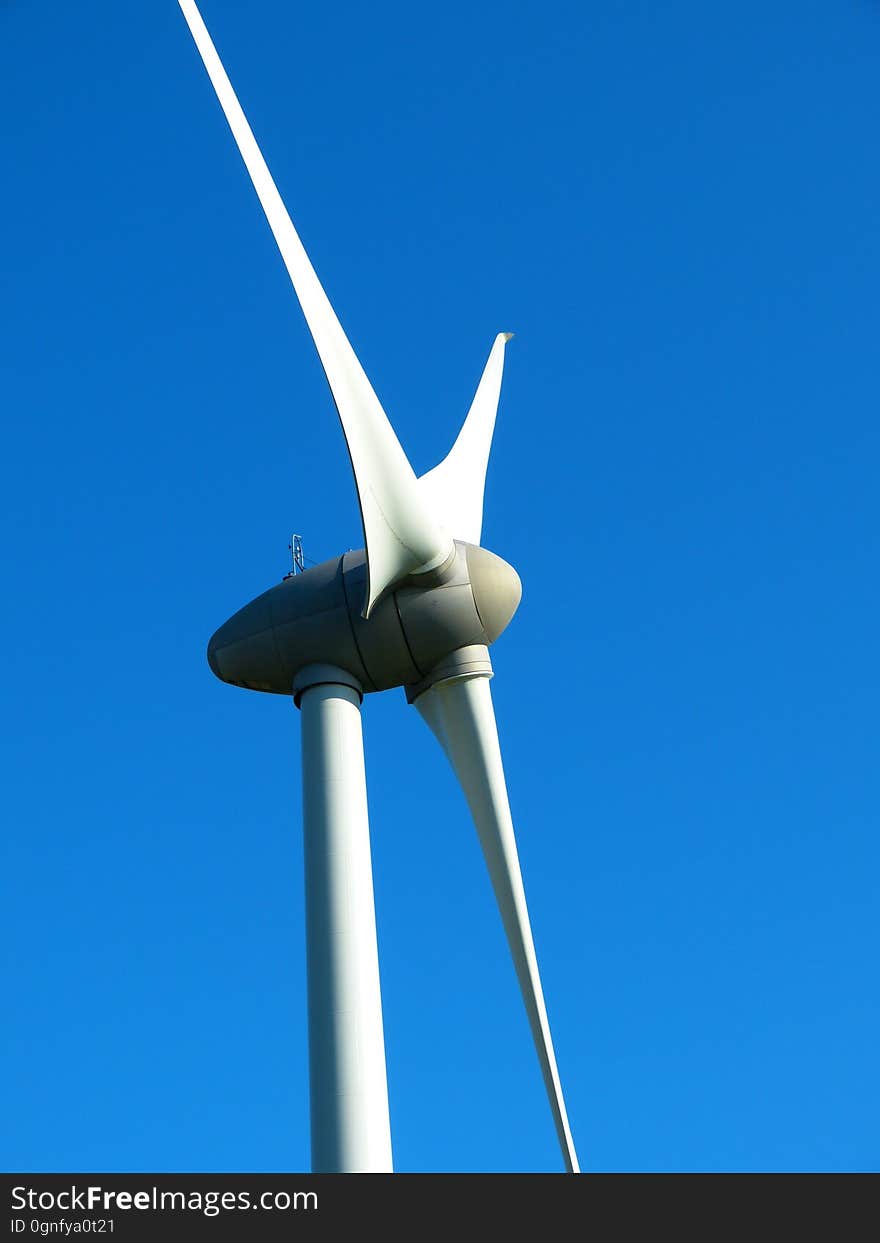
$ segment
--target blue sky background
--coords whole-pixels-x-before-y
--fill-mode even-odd
[[[495,695],[528,896],[573,1129],[587,1170],[860,1170],[880,1165],[878,951],[878,398],[880,5],[869,0],[585,3],[308,4],[203,0],[203,13],[314,263],[418,471],[442,458],[459,427],[495,332],[513,329],[485,509],[484,540],[518,567],[525,587],[520,614],[494,650]],[[212,629],[285,572],[292,529],[315,561],[361,543],[357,505],[341,433],[294,296],[176,2],[0,5],[3,454],[3,901],[6,1016],[0,1166],[12,1170],[295,1170],[309,1167],[298,718],[290,702],[222,686],[203,658]],[[364,713],[395,1157],[400,1170],[559,1169],[550,1115],[474,833],[443,757],[400,691],[367,700]]]

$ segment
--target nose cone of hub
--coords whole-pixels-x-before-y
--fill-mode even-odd
[[[506,628],[518,608],[522,594],[522,584],[516,571],[503,559],[483,548],[475,545],[467,545],[468,572],[475,602],[488,642],[493,643]]]

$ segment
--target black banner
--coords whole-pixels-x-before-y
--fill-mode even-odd
[[[191,1240],[289,1240],[297,1238],[346,1238],[354,1231],[373,1237],[499,1237],[505,1232],[542,1239],[593,1238],[713,1237],[722,1226],[748,1237],[790,1237],[795,1225],[848,1241],[875,1236],[877,1179],[848,1176],[698,1175],[386,1175],[92,1174],[15,1174],[2,1176],[6,1213],[0,1231],[12,1240],[93,1238],[103,1243]]]

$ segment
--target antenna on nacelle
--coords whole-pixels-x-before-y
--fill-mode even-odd
[[[293,534],[288,547],[292,557],[292,570],[284,577],[287,578],[305,572],[304,555],[302,537],[298,534]]]

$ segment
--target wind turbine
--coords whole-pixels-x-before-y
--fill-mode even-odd
[[[525,899],[490,690],[489,646],[506,628],[520,602],[521,583],[513,567],[480,545],[485,476],[498,405],[507,333],[497,335],[466,419],[448,456],[424,476],[417,478],[345,334],[298,237],[194,1],[178,0],[282,256],[329,383],[350,454],[367,546],[290,577],[250,602],[215,632],[208,645],[208,663],[222,681],[255,690],[290,695],[301,710],[312,1163],[315,1172],[391,1172],[392,1160],[360,708],[364,694],[402,687],[442,746],[466,796],[482,846],[530,1024],[564,1161],[569,1173],[579,1170],[558,1073]]]

